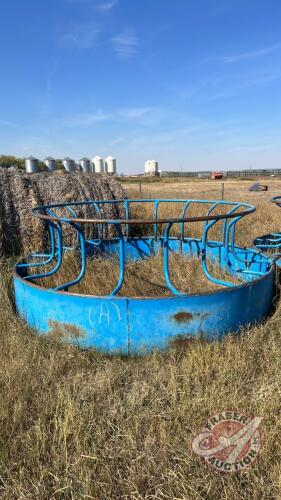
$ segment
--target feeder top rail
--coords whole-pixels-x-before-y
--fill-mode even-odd
[[[215,276],[209,264],[213,259],[217,260],[221,268],[225,268],[233,275],[245,281],[252,281],[269,271],[271,262],[257,251],[237,247],[235,241],[237,224],[243,217],[255,212],[255,207],[246,203],[220,200],[186,199],[126,199],[122,200],[94,200],[60,203],[37,207],[33,211],[34,216],[47,223],[49,231],[49,248],[42,253],[32,254],[28,262],[19,263],[17,267],[22,273],[27,269],[35,271],[24,275],[24,279],[32,282],[56,275],[60,269],[66,254],[72,249],[78,257],[80,265],[76,273],[66,282],[55,284],[54,291],[67,291],[82,281],[87,270],[88,260],[97,256],[117,256],[119,263],[119,272],[118,283],[106,297],[115,297],[124,285],[126,263],[136,260],[141,261],[145,258],[155,255],[159,251],[163,252],[163,273],[166,287],[173,296],[185,297],[187,292],[180,290],[172,283],[169,268],[169,256],[171,252],[178,253],[200,259],[202,271],[207,279],[216,285],[228,287],[241,286],[233,284],[232,280],[222,280],[219,276]],[[216,227],[218,239],[214,241],[210,239],[210,232],[219,220],[224,222]],[[142,218],[134,215],[146,213],[141,209],[147,204],[152,217]],[[153,231],[141,231],[140,236],[138,225],[150,225]],[[68,240],[68,228],[62,227],[69,224],[74,240]],[[190,228],[188,223],[198,222],[203,222],[200,227]],[[178,234],[174,235],[173,223],[179,224]],[[194,230],[202,232],[198,237],[193,234]],[[161,219],[161,208],[166,211]],[[88,227],[84,224],[92,224],[97,227]]]
[[[90,224],[112,224],[116,225],[141,224],[168,224],[188,222],[216,221],[239,217],[240,218],[255,212],[256,207],[247,203],[233,202],[218,200],[186,199],[125,199],[123,200],[88,200],[77,202],[63,203],[59,203],[35,207],[32,211],[33,215],[41,220],[67,223]],[[129,218],[129,206],[134,204],[154,204],[154,214],[153,218]],[[182,216],[158,218],[158,211],[159,205],[164,203],[169,204],[183,204]],[[107,205],[122,206],[125,211],[126,217],[113,219],[109,218],[101,218],[102,213],[101,209]],[[92,206],[101,217],[81,217],[76,214],[75,209],[81,209],[87,206]],[[187,209],[192,205],[206,205],[206,214],[195,216],[186,216]],[[56,213],[56,210],[60,210],[65,209],[74,216],[66,216]],[[212,212],[219,207],[225,208],[225,213],[215,214]]]

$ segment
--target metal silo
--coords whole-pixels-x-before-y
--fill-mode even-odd
[[[87,158],[86,157],[82,158],[79,162],[79,164],[82,170],[82,172],[89,172],[91,171],[91,167],[90,160]]]
[[[29,157],[25,159],[25,164],[26,172],[29,173],[35,173],[39,172],[39,160],[35,158],[32,156]]]
[[[55,159],[50,156],[46,158],[45,158],[44,162],[46,167],[46,171],[51,172],[55,170],[56,168],[56,163]]]
[[[149,175],[150,173],[150,160],[149,160],[145,162],[144,167],[145,175]]]
[[[62,162],[64,167],[66,171],[71,172],[75,170],[75,164],[74,160],[68,157],[65,157]]]
[[[103,159],[99,156],[95,156],[92,161],[92,162],[94,166],[94,171],[97,173],[103,173],[104,171],[104,163]]]
[[[105,160],[105,171],[109,174],[114,175],[112,174],[116,174],[116,159],[111,156],[108,156]]]
[[[158,175],[158,162],[154,160],[151,160],[150,163],[150,175]]]
[[[154,160],[149,160],[145,162],[145,175],[155,176],[158,175],[158,162]]]

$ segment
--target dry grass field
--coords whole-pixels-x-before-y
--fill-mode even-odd
[[[236,337],[230,335],[220,343],[193,342],[188,348],[137,358],[110,357],[39,338],[15,315],[13,307],[11,272],[13,261],[1,261],[0,403],[0,499],[44,499],[149,500],[197,500],[280,499],[281,493],[281,307],[277,305],[275,313],[262,325],[251,327]],[[191,450],[191,440],[201,429],[202,425],[214,412],[237,408],[242,413],[264,417],[262,428],[263,440],[261,452],[252,468],[242,474],[221,475],[205,465]],[[269,185],[269,191],[264,193],[248,193],[249,181],[225,181],[225,200],[252,202],[258,210],[241,222],[238,241],[249,245],[255,236],[280,228],[281,210],[269,203],[270,198],[281,193],[281,180],[271,179],[264,182]],[[142,196],[149,198],[189,198],[220,199],[221,182],[188,182],[142,183]],[[129,197],[139,197],[139,185],[126,183],[124,186]],[[142,287],[139,272],[130,275],[131,292],[135,276],[137,289]],[[153,261],[141,277],[143,281],[159,263]],[[196,271],[194,282],[201,287],[207,286]],[[185,281],[195,271],[187,268],[184,275]],[[115,271],[108,268],[103,285],[111,275]]]

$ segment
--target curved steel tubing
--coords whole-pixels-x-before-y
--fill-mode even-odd
[[[240,247],[235,243],[236,225],[244,217],[254,212],[255,208],[247,203],[201,200],[130,200],[126,199],[76,202],[37,207],[32,213],[50,226],[50,251],[43,254],[33,254],[34,262],[20,263],[15,266],[14,283],[17,311],[38,333],[76,344],[84,348],[90,347],[109,353],[142,354],[156,349],[163,350],[189,341],[193,338],[220,339],[229,332],[238,332],[241,327],[262,320],[270,311],[274,289],[275,269],[270,259],[253,249]],[[170,296],[148,297],[123,297],[118,295],[124,283],[126,263],[150,257],[163,250],[163,274]],[[92,259],[94,266],[96,255],[103,258],[117,257],[119,264],[119,274],[118,283],[108,295],[100,297],[71,293],[71,289],[83,281],[87,268],[87,260]],[[218,285],[221,289],[194,295],[179,291],[170,278],[169,259],[170,253],[177,253],[201,261],[202,271],[208,280]],[[44,279],[58,272],[63,262],[65,254],[71,251],[79,252],[80,260],[80,271],[76,277],[51,289],[38,284],[38,278],[44,285]],[[209,263],[215,263],[232,276],[241,278],[244,283],[237,285],[217,277],[210,269]],[[145,219],[131,218],[131,208],[137,204],[151,206],[153,217]],[[119,204],[125,214],[125,219],[108,219],[103,215],[106,204]],[[69,226],[77,233],[76,249],[64,246],[63,226]],[[97,240],[87,240],[84,234],[83,224],[97,225]],[[159,217],[160,206],[167,203],[172,212],[178,207],[180,215],[168,218]],[[151,226],[151,234],[147,236],[134,236],[135,224]],[[204,224],[199,237],[192,237],[189,231],[192,225],[199,222]],[[106,225],[115,227],[116,238],[104,239],[104,229]],[[77,217],[77,210],[87,205],[87,210],[93,209],[93,217]],[[222,222],[222,231],[218,228],[221,240],[210,239],[211,231]],[[174,234],[177,224],[179,228],[179,236],[170,236],[171,228]],[[43,268],[57,259],[51,271]],[[42,272],[32,274],[33,267],[41,268]],[[38,257],[46,259],[38,263]],[[190,215],[192,210],[196,212],[195,216]]]

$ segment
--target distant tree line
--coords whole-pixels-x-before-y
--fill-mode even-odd
[[[25,167],[25,160],[22,158],[18,158],[14,156],[6,155],[1,155],[0,158],[0,167],[3,168],[16,167],[20,169],[24,169]]]

